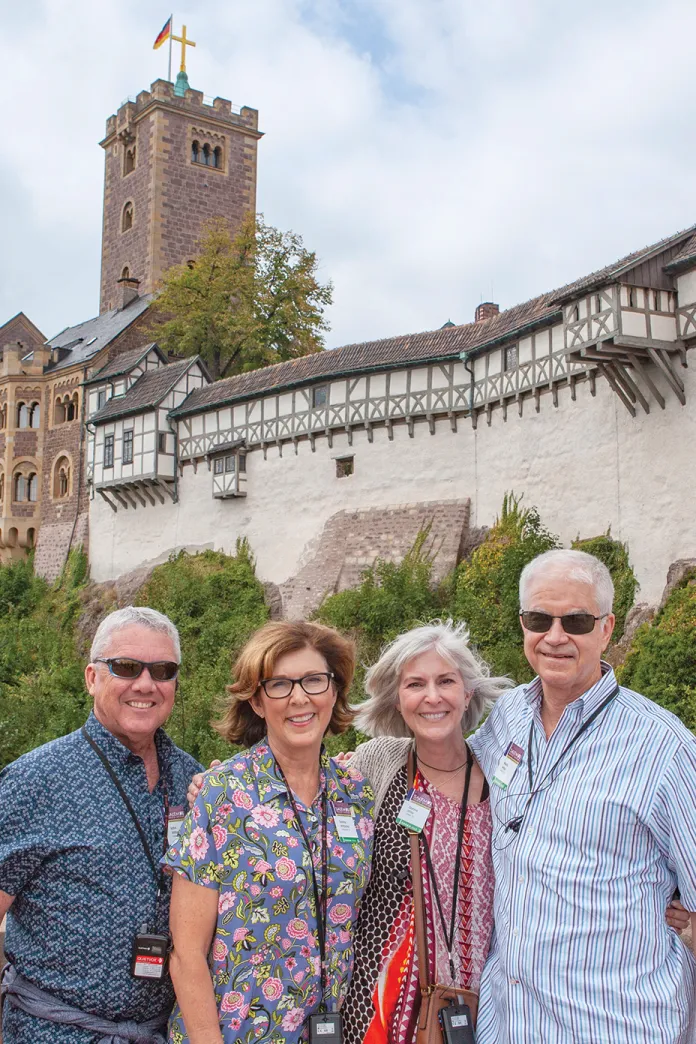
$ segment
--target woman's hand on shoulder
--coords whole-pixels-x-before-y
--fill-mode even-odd
[[[666,913],[666,918],[668,926],[679,932],[683,931],[690,925],[690,914],[678,900],[673,900],[668,907]]]
[[[349,751],[345,752],[340,752],[334,755],[333,759],[340,768],[345,769],[349,768],[350,762],[354,755],[354,751]]]
[[[204,773],[196,773],[193,777],[187,791],[187,800],[190,811],[193,807],[202,787],[204,777]],[[212,769],[217,767],[223,763],[217,759],[213,759],[210,764],[209,768]]]

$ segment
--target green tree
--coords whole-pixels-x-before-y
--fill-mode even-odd
[[[623,634],[627,614],[633,605],[638,584],[629,560],[627,546],[611,537],[610,528],[606,534],[593,538],[583,539],[577,538],[572,544],[572,548],[592,554],[605,564],[611,573],[615,591],[614,608],[616,623],[612,639],[614,642],[619,640]]]
[[[520,575],[525,565],[538,555],[550,549],[560,547],[559,541],[542,523],[536,507],[521,508],[521,499],[510,493],[505,495],[501,514],[481,545],[459,566],[454,580],[451,607],[452,616],[467,623],[473,644],[490,666],[493,674],[508,675],[518,682],[530,681],[532,673],[524,655],[522,634],[518,615],[519,607],[518,587]]]
[[[173,714],[166,728],[176,743],[206,764],[214,757],[226,757],[231,750],[210,727],[211,719],[216,716],[218,703],[225,694],[225,686],[232,681],[232,664],[250,634],[269,619],[263,587],[255,575],[254,561],[246,541],[238,541],[235,556],[209,550],[193,556],[182,551],[154,570],[150,580],[138,591],[137,604],[150,606],[168,615],[180,631],[183,668]]]
[[[305,249],[301,236],[266,225],[261,215],[249,214],[235,236],[223,218],[214,219],[205,225],[199,243],[199,252],[193,263],[175,266],[164,275],[162,289],[150,308],[165,321],[150,330],[162,348],[187,356],[199,354],[208,366],[214,380],[320,351],[323,347],[323,333],[328,327],[322,313],[332,300],[332,284],[321,284],[317,277],[316,254]]]
[[[696,569],[685,574],[681,582],[670,594],[665,605],[651,624],[645,624],[637,631],[625,662],[617,671],[619,682],[641,693],[677,715],[688,728],[696,732]]]

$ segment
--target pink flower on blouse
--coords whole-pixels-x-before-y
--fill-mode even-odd
[[[240,927],[234,930],[233,936],[233,940],[235,943],[244,941],[249,933],[249,930],[245,927]]]
[[[205,832],[201,827],[196,827],[191,832],[189,840],[189,848],[191,853],[195,860],[199,861],[204,859],[208,851],[209,847]]]
[[[220,962],[225,960],[228,954],[228,949],[225,943],[220,939],[215,939],[212,949],[213,960]]]
[[[280,819],[280,815],[276,810],[264,805],[258,805],[251,809],[251,815],[254,821],[260,826],[273,827],[278,826]]]
[[[250,891],[253,896],[257,896],[261,893],[261,889],[259,885],[253,883],[250,887]]]
[[[234,1016],[229,1021],[229,1025],[232,1030],[238,1031],[241,1027],[242,1023],[240,1017]]]
[[[243,998],[241,993],[237,991],[231,991],[224,995],[221,1001],[220,1007],[223,1012],[231,1012],[240,1009],[243,1002]]]
[[[251,809],[253,803],[249,794],[241,790],[234,790],[232,796],[232,800],[235,806],[248,810]]]
[[[294,918],[289,921],[286,929],[289,936],[296,939],[302,939],[307,937],[308,933],[308,926],[307,922],[299,918]]]
[[[275,885],[270,890],[270,896],[274,898],[278,898],[283,895],[283,891],[282,887]]]
[[[329,918],[333,924],[342,924],[350,919],[351,911],[351,907],[345,903],[337,903],[330,908],[329,913]]]
[[[212,828],[212,832],[216,850],[220,850],[225,844],[227,840],[227,830],[219,824],[215,823]]]
[[[281,880],[292,880],[294,877],[297,869],[296,864],[293,860],[287,857],[282,857],[276,861],[275,868],[276,872]]]
[[[304,1008],[294,1007],[289,1009],[287,1013],[283,1017],[281,1025],[284,1030],[292,1032],[299,1028],[302,1024],[304,1020]]]
[[[271,867],[270,863],[262,859],[259,859],[256,864],[254,868],[254,872],[261,874],[267,874]]]
[[[367,840],[373,836],[374,832],[374,823],[373,819],[366,817],[361,817],[358,822],[358,830],[363,839]]]
[[[283,993],[283,986],[282,982],[279,978],[270,977],[262,984],[262,992],[265,998],[270,1001],[277,1000]]]
[[[223,913],[233,907],[236,901],[236,895],[231,891],[226,891],[220,895],[218,903],[218,909],[219,913]]]

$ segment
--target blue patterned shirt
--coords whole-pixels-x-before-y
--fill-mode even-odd
[[[320,956],[310,860],[287,790],[269,746],[263,740],[208,773],[194,808],[185,822],[178,843],[166,854],[166,864],[196,884],[218,891],[218,920],[211,956],[214,987],[225,1044],[254,1039],[255,1044],[294,1044],[305,1037],[306,1019],[320,1004]],[[327,791],[327,992],[325,1000],[330,1009],[342,1003],[353,967],[353,930],[371,868],[374,798],[371,784],[354,769],[343,769],[323,752],[320,786]],[[295,801],[312,851],[318,890],[323,888],[323,830],[320,800],[309,808]],[[343,841],[337,834],[332,813],[332,802],[350,806],[356,838]],[[170,1044],[183,1044],[188,1038],[178,1006],[170,1023]]]
[[[170,1009],[174,1001],[171,985],[132,979],[130,971],[133,936],[144,926],[159,933],[168,931],[169,881],[157,904],[157,883],[131,818],[104,767],[79,730],[27,753],[0,772],[0,889],[16,897],[7,916],[6,955],[23,977],[69,1004],[111,1020],[130,1019],[141,1021]],[[194,759],[176,747],[161,729],[155,737],[162,775],[153,792],[149,794],[144,762],[125,747],[90,714],[85,728],[107,757],[129,797],[156,858],[164,849],[164,781],[170,806],[184,806],[190,777],[201,768]],[[40,1020],[4,1004],[3,1037],[13,1044],[93,1044],[98,1038],[85,1031]]]
[[[687,909],[696,910],[696,739],[675,716],[625,687],[591,725],[547,780],[546,776],[570,739],[616,687],[614,672],[605,663],[601,680],[567,707],[548,741],[540,718],[541,684],[538,679],[503,696],[470,743],[489,781],[511,741],[523,748],[525,754],[507,790],[491,784],[496,937],[482,977],[477,1044],[636,1044],[692,1044],[696,1039],[696,961],[665,921],[665,910],[677,885]],[[529,790],[527,767],[530,727],[533,786],[541,785],[525,812]],[[524,813],[518,835],[505,824]]]

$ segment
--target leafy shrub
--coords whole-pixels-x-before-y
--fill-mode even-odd
[[[521,499],[511,493],[505,495],[501,514],[485,539],[458,568],[454,582],[451,609],[452,617],[467,622],[472,642],[495,675],[508,675],[518,682],[530,680],[533,675],[524,655],[522,634],[518,615],[519,607],[518,587],[520,575],[525,565],[542,552],[561,546],[558,539],[545,528],[535,507],[521,508]]]
[[[625,662],[616,672],[621,683],[641,693],[677,715],[689,729],[696,732],[696,569],[685,575],[682,581],[671,593],[665,605],[651,624],[644,624],[637,632]]]
[[[573,548],[593,555],[605,564],[611,573],[615,588],[614,607],[616,622],[612,640],[617,641],[623,636],[626,616],[633,605],[638,584],[629,560],[627,546],[611,537],[610,528],[605,535],[586,539],[576,539],[572,544]]]
[[[254,562],[248,542],[238,541],[234,557],[210,550],[192,556],[182,551],[154,570],[150,579],[138,593],[136,603],[150,606],[168,615],[180,630],[183,667],[174,712],[166,728],[176,743],[206,764],[214,757],[226,757],[231,750],[209,726],[216,713],[216,704],[231,680],[231,665],[250,634],[269,619],[263,588],[255,574]]]

